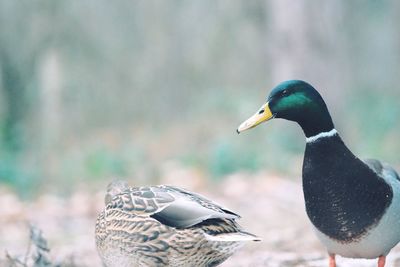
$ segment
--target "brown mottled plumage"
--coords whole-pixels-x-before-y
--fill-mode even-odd
[[[160,266],[217,266],[230,256],[246,241],[255,241],[260,240],[255,236],[243,231],[236,221],[240,216],[199,195],[173,186],[129,187],[125,181],[115,181],[108,186],[105,201],[106,207],[98,216],[96,226],[96,245],[103,262],[107,267]]]

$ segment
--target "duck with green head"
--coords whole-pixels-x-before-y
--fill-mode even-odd
[[[274,118],[280,118],[296,122],[300,125],[306,137],[306,145],[303,164],[302,177],[306,211],[318,237],[327,249],[329,256],[329,267],[336,267],[335,254],[351,258],[379,258],[377,267],[384,267],[387,253],[400,241],[400,179],[395,170],[385,163],[371,159],[362,161],[352,153],[344,143],[335,128],[327,107],[323,99],[316,89],[306,82],[298,80],[290,80],[282,83],[275,87],[267,98],[267,102],[251,117],[240,125],[236,132],[242,132]]]

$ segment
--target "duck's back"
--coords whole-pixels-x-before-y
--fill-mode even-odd
[[[178,188],[165,186],[130,188],[108,199],[108,203],[103,211],[98,217],[96,228],[96,245],[104,263],[109,267],[116,266],[120,267],[137,266],[215,266],[227,259],[245,240],[258,240],[255,236],[242,231],[240,226],[234,220],[240,216],[229,211],[201,196]]]

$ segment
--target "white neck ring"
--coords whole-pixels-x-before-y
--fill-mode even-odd
[[[339,133],[337,131],[336,129],[332,129],[331,131],[327,132],[322,132],[314,136],[313,136],[306,138],[306,142],[309,143],[315,142],[316,141],[320,139],[321,138],[331,137]]]

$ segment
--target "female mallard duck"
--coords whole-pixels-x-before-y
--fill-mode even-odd
[[[400,179],[395,170],[388,165],[377,160],[369,160],[363,161],[358,158],[346,147],[335,128],[325,102],[317,91],[305,81],[293,80],[282,83],[272,90],[266,102],[259,111],[239,126],[238,133],[254,127],[273,118],[281,118],[297,122],[303,130],[306,137],[306,145],[303,166],[303,189],[307,214],[313,225],[320,240],[326,247],[330,256],[330,267],[336,266],[335,259],[335,254],[352,258],[379,258],[378,266],[383,267],[385,263],[385,257],[389,252],[400,240]]]
[[[258,241],[257,237],[244,231],[236,222],[238,215],[220,206],[200,195],[173,186],[129,187],[125,181],[115,181],[108,186],[105,200],[106,208],[99,214],[96,224],[96,245],[103,262],[107,267],[160,266],[217,266],[230,256],[246,241]]]

